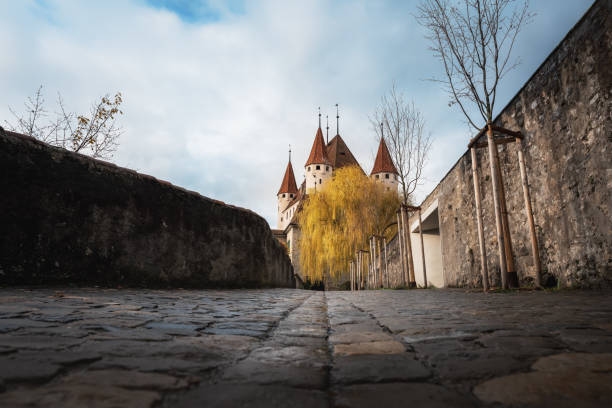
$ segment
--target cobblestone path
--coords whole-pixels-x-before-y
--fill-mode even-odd
[[[0,289],[0,407],[42,406],[65,407],[191,407],[195,406],[304,407],[401,407],[525,406],[612,407],[612,292],[565,291],[488,294],[458,290],[433,290],[349,292],[316,292],[293,290],[189,291],[115,290],[94,289],[38,290]]]

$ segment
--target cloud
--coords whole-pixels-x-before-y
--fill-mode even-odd
[[[418,193],[422,199],[462,154],[470,135],[459,113],[447,107],[448,96],[425,78],[441,74],[439,65],[428,50],[424,34],[411,15],[416,3],[402,2],[253,1],[201,2],[145,0],[88,2],[76,1],[4,1],[0,6],[0,52],[4,57],[0,69],[0,87],[3,91],[0,119],[10,118],[7,105],[20,108],[24,99],[43,83],[50,108],[58,90],[73,111],[86,111],[92,101],[104,94],[120,90],[124,96],[124,134],[115,162],[220,200],[254,210],[276,226],[276,193],[285,170],[288,144],[292,145],[294,166],[299,184],[317,125],[317,106],[332,119],[331,130],[335,129],[333,104],[340,103],[340,133],[366,171],[370,169],[376,145],[368,118],[381,96],[394,82],[422,109],[435,140],[426,174],[428,180]],[[535,3],[539,15],[521,36],[515,48],[525,63],[509,76],[503,86],[500,107],[509,100],[591,3],[572,2],[557,8],[552,0]]]

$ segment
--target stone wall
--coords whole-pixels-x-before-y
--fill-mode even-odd
[[[253,212],[210,199],[142,174],[44,144],[26,136],[0,130],[0,285],[58,284],[153,287],[243,287],[266,286],[294,287],[293,270],[285,249],[273,236],[265,220]]]
[[[612,283],[611,255],[610,250],[612,225],[609,210],[612,181],[612,105],[610,97],[612,90],[612,22],[612,0],[597,1],[512,100],[495,120],[496,124],[512,130],[519,130],[526,136],[523,145],[545,283],[552,285],[593,287],[608,286]],[[470,154],[466,152],[421,205],[425,209],[438,199],[441,247],[446,286],[481,287],[481,281],[475,205]],[[521,284],[529,284],[535,271],[532,256],[515,144],[505,144],[499,148],[516,267]],[[499,285],[499,265],[489,166],[486,149],[479,149],[477,156],[483,202],[484,226],[489,272],[493,285]]]

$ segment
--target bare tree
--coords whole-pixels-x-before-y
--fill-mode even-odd
[[[431,144],[431,137],[424,133],[425,127],[425,121],[423,115],[416,107],[413,102],[408,103],[401,92],[397,92],[395,84],[387,94],[382,96],[380,103],[370,120],[376,132],[377,138],[384,137],[390,153],[398,171],[402,197],[402,202],[406,205],[410,204],[411,196],[422,180],[422,173]]]
[[[528,0],[459,0],[452,2],[445,0],[424,0],[418,7],[417,21],[429,31],[428,39],[432,42],[431,49],[442,62],[445,70],[446,79],[437,81],[443,83],[451,98],[449,105],[457,104],[467,119],[468,123],[477,130],[483,127],[478,125],[479,120],[471,116],[467,104],[475,105],[486,125],[492,122],[498,87],[500,80],[519,63],[519,59],[511,59],[510,55],[517,35],[532,16],[528,11]],[[510,11],[506,10],[514,3],[519,3]]]
[[[122,102],[122,95],[118,91],[112,98],[107,94],[91,106],[89,116],[79,115],[67,111],[61,96],[58,92],[58,110],[51,118],[44,106],[45,102],[42,92],[42,86],[40,86],[33,97],[28,97],[24,104],[26,112],[23,116],[17,113],[9,106],[10,111],[16,119],[16,124],[14,125],[7,121],[8,128],[13,131],[25,134],[52,145],[81,153],[88,154],[95,158],[110,159],[118,146],[118,140],[124,130],[116,124],[116,116],[124,113],[119,108]]]

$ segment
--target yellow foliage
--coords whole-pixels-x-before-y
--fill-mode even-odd
[[[304,275],[312,281],[321,281],[327,270],[333,276],[338,276],[347,270],[350,261],[358,249],[368,249],[368,238],[372,235],[382,235],[385,231],[390,238],[390,232],[384,229],[395,219],[400,200],[397,191],[387,191],[381,184],[369,179],[357,165],[338,169],[324,187],[313,194],[308,195],[298,216],[298,220],[302,234],[299,242],[300,252],[300,264]]]

